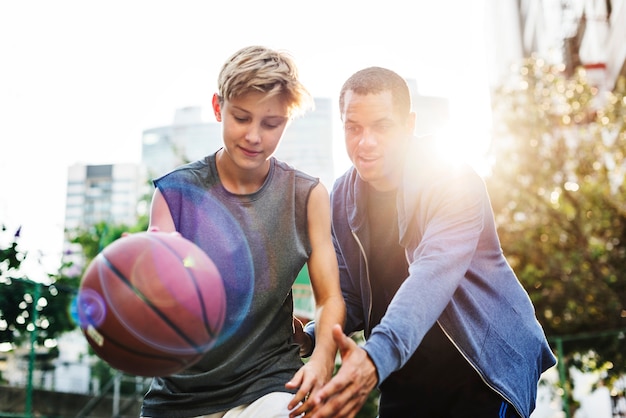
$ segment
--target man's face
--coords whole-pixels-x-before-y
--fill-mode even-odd
[[[342,118],[347,152],[360,177],[378,190],[384,191],[395,189],[398,185],[407,144],[413,132],[414,124],[412,115],[398,115],[393,106],[391,91],[386,91],[376,94],[361,95],[348,90],[344,97],[344,109],[342,109]]]

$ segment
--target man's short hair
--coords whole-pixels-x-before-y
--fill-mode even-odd
[[[380,67],[369,67],[356,72],[347,79],[340,92],[339,101],[340,112],[343,114],[345,101],[345,93],[350,90],[359,95],[378,94],[387,91],[391,91],[393,104],[396,112],[402,116],[408,115],[411,110],[411,100],[409,88],[406,80],[396,73],[388,69]]]

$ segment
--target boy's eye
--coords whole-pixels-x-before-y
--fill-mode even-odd
[[[262,120],[262,125],[268,129],[276,129],[282,126],[287,122],[288,118],[286,117],[272,117]]]

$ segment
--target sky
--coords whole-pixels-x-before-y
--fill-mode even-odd
[[[59,262],[62,244],[67,171],[71,164],[140,163],[142,130],[171,124],[176,108],[191,106],[209,107],[220,66],[230,55],[243,46],[258,44],[289,51],[299,67],[301,78],[313,96],[336,99],[342,82],[358,69],[373,65],[387,67],[417,82],[419,94],[449,98],[452,133],[458,149],[471,159],[487,147],[489,131],[488,99],[485,0],[415,0],[320,0],[307,2],[295,0],[238,1],[162,0],[56,1],[36,0],[0,2],[0,223],[14,230],[21,226],[20,248],[28,252],[27,260],[33,276],[44,275]],[[348,168],[341,138],[335,138],[337,170]]]

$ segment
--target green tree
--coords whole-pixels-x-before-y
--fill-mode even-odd
[[[626,116],[625,81],[621,79],[613,92],[604,92],[590,84],[583,68],[568,78],[560,67],[548,65],[541,59],[529,57],[493,97],[494,135],[492,149],[495,160],[491,175],[486,178],[492,199],[504,251],[535,305],[538,317],[549,337],[595,334],[597,338],[569,338],[564,345],[566,356],[570,361],[586,359],[580,366],[604,367],[613,375],[626,372],[626,338],[618,338],[617,331],[626,329],[626,194],[625,186],[626,160]]]
[[[122,224],[112,224],[102,221],[86,229],[80,228],[66,232],[69,241],[75,244],[79,244],[81,248],[81,254],[84,258],[85,267],[88,266],[89,262],[105,247],[114,241],[118,239],[125,233],[134,233],[147,230],[148,224],[148,220],[147,216],[142,216],[134,226],[130,226]]]
[[[36,343],[40,346],[45,346],[46,340],[53,340],[64,332],[74,329],[75,325],[71,317],[69,308],[79,282],[79,278],[65,273],[71,270],[69,265],[63,265],[59,271],[48,275],[47,280],[41,283],[30,279],[20,272],[20,267],[28,254],[19,248],[20,228],[10,238],[10,244],[5,248],[0,248],[0,343],[9,343],[16,345],[22,344],[36,327],[37,335]],[[3,224],[0,231],[3,236],[12,235]],[[34,312],[36,308],[37,319],[34,324],[32,320]]]

